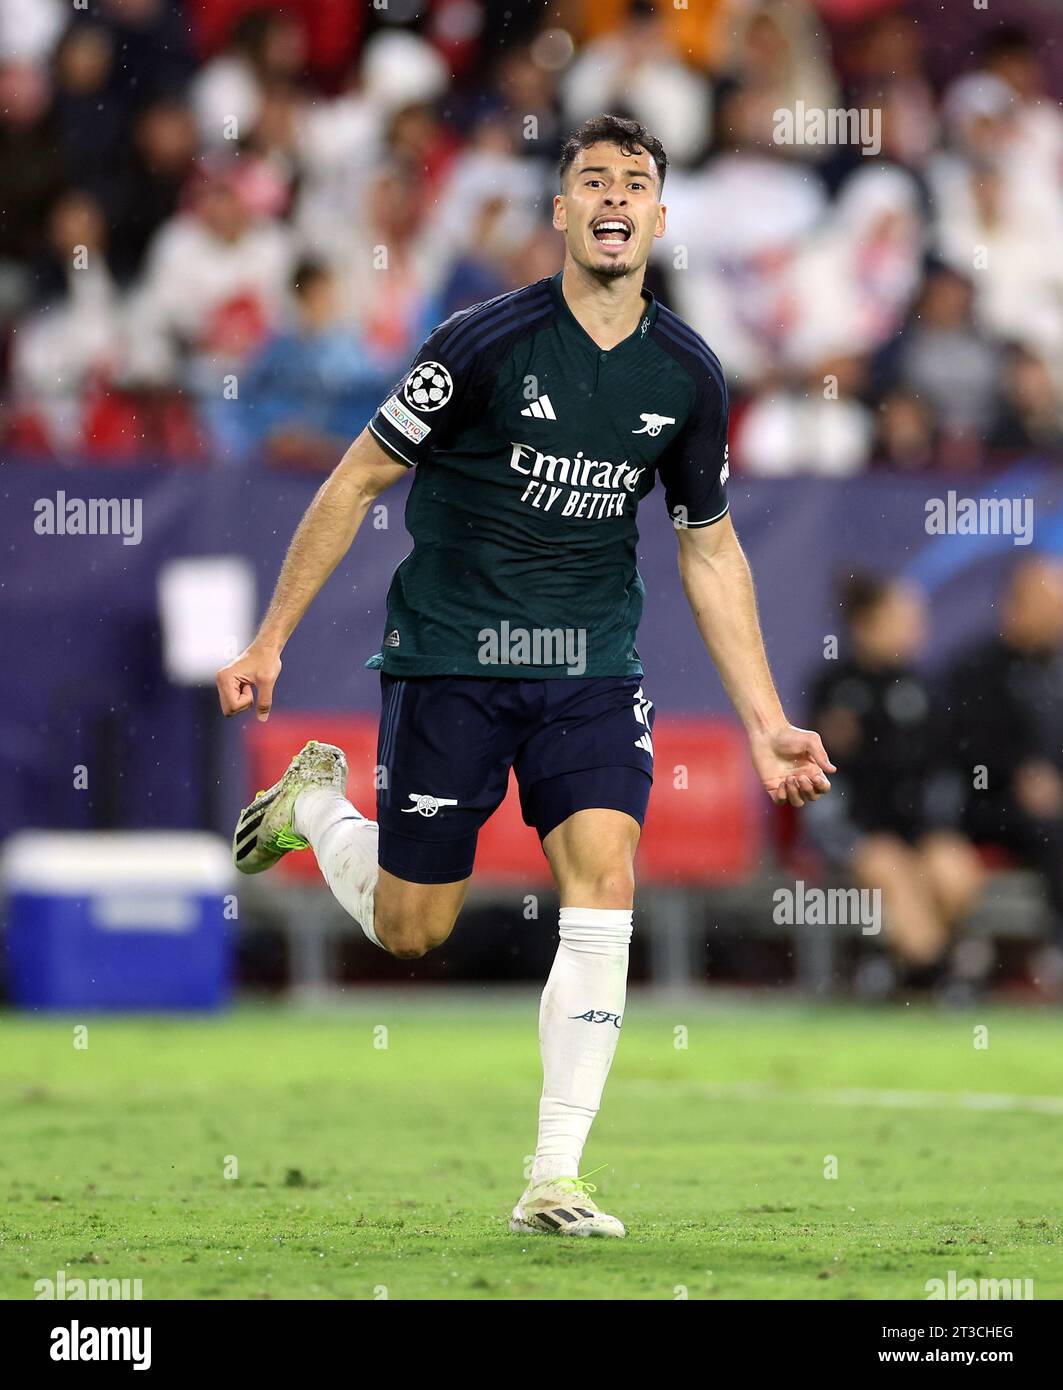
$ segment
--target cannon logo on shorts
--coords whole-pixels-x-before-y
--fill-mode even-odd
[[[403,396],[409,406],[421,412],[429,412],[439,409],[449,401],[453,393],[453,380],[447,369],[440,362],[428,361],[419,364],[412,369],[403,388]]]
[[[425,794],[419,794],[411,792],[408,796],[415,804],[410,807],[402,808],[402,813],[417,813],[426,817],[431,817],[436,815],[441,807],[454,806],[458,804],[456,799],[438,798]]]

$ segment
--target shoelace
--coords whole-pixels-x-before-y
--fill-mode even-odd
[[[601,1165],[599,1169],[593,1170],[589,1174],[579,1177],[567,1177],[558,1179],[555,1185],[562,1187],[576,1195],[589,1197],[598,1190],[597,1185],[587,1181],[590,1177],[604,1170],[607,1165]]]
[[[309,842],[303,837],[297,834],[288,827],[278,832],[273,843],[277,848],[285,850],[301,850],[309,847]]]

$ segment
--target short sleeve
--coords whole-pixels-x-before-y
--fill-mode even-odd
[[[459,371],[454,364],[447,340],[451,337],[452,321],[447,321],[431,334],[418,353],[410,370],[396,385],[369,422],[370,431],[385,450],[399,462],[412,467],[427,460],[432,449],[447,446],[458,428],[472,367],[466,365]]]
[[[658,472],[664,486],[667,509],[676,528],[708,526],[722,519],[728,511],[727,486],[729,467],[727,434],[729,403],[725,384],[721,375],[699,361],[697,366],[694,401],[683,427],[658,463]]]

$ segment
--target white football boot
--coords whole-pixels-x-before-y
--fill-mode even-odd
[[[509,1229],[515,1233],[586,1237],[625,1237],[625,1227],[617,1218],[601,1211],[591,1196],[597,1187],[585,1179],[566,1177],[546,1180],[528,1187],[511,1214]]]
[[[281,779],[267,790],[259,792],[252,803],[241,811],[233,838],[233,858],[236,868],[246,874],[256,874],[271,868],[289,851],[309,848],[309,841],[293,832],[292,821],[295,801],[300,792],[308,788],[332,788],[341,795],[345,794],[348,771],[347,759],[338,747],[311,740],[292,760]]]

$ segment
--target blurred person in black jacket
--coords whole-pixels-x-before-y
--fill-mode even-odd
[[[881,890],[886,939],[913,984],[931,983],[940,976],[955,930],[974,904],[985,875],[971,844],[954,829],[940,793],[947,783],[938,700],[916,666],[927,643],[927,613],[922,591],[902,581],[855,574],[844,585],[840,603],[849,639],[841,659],[830,664],[813,689],[811,712],[829,742],[840,769],[833,781],[835,796],[813,806],[805,827],[830,866],[849,875],[859,887]]]
[[[1035,555],[1021,560],[1011,574],[1000,608],[1000,633],[961,654],[949,673],[947,702],[949,726],[948,739],[966,790],[960,826],[976,842],[1001,846],[1044,875],[1054,919],[1056,944],[1063,944],[1063,561]]]

